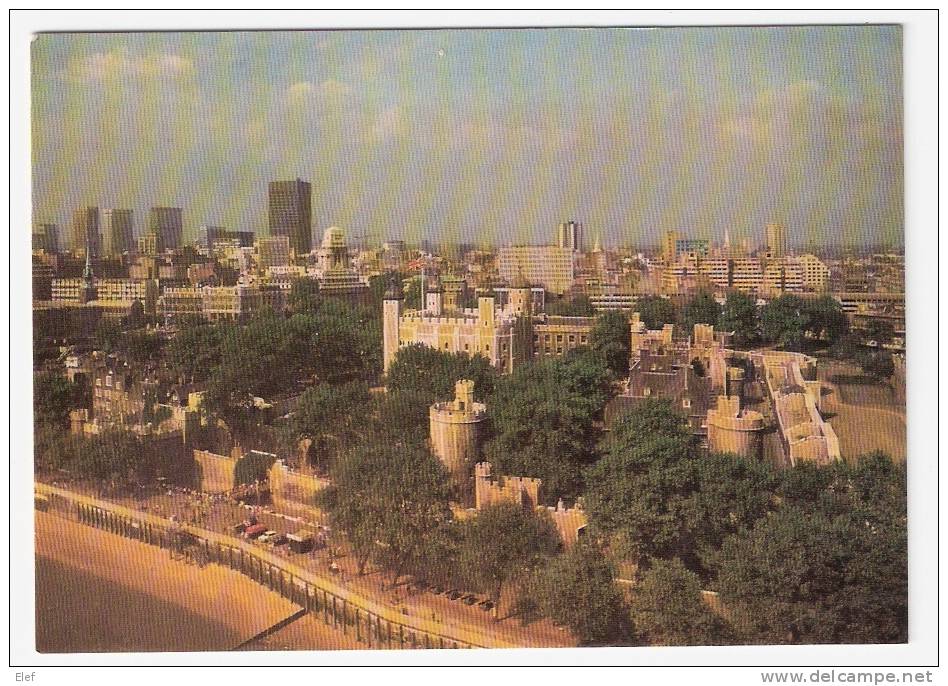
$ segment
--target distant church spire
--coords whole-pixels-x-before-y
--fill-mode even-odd
[[[86,246],[86,254],[85,265],[83,273],[83,280],[80,297],[81,303],[86,303],[92,301],[97,300],[97,292],[92,265],[91,250],[91,243],[87,235]]]

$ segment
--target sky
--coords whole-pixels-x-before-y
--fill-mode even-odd
[[[901,31],[899,26],[693,27],[689,28],[40,34],[32,46],[32,132],[34,221],[58,223],[67,234],[72,212],[80,204],[134,209],[136,234],[141,232],[150,206],[183,206],[186,237],[195,237],[202,223],[267,234],[267,182],[299,177],[312,183],[314,236],[336,224],[353,240],[424,239],[501,244],[552,242],[558,222],[582,221],[590,244],[598,234],[604,247],[654,244],[666,229],[702,239],[760,242],[767,222],[784,223],[793,246],[903,244],[903,164]]]

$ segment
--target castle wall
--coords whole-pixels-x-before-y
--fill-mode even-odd
[[[475,507],[479,510],[494,504],[508,502],[520,505],[527,509],[534,509],[539,505],[541,480],[527,477],[507,476],[500,476],[495,479],[491,479],[491,464],[486,462],[475,465]]]
[[[561,503],[557,508],[549,507],[540,509],[545,510],[550,517],[565,547],[569,548],[576,543],[583,534],[588,523],[588,517],[586,513],[581,507],[564,508]]]
[[[268,477],[272,499],[275,507],[284,510],[296,507],[301,507],[313,514],[318,519],[321,515],[321,511],[315,506],[317,493],[329,485],[329,481],[315,476],[301,473],[291,469],[281,460],[277,460],[269,470]]]
[[[213,453],[208,451],[195,449],[193,453],[194,459],[198,466],[197,477],[199,490],[212,493],[230,492],[235,486],[234,468],[237,461],[230,457]]]

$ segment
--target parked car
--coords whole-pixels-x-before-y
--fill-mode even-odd
[[[489,600],[485,600],[477,604],[479,608],[485,611],[489,611],[492,610],[494,606],[493,602]]]
[[[475,605],[478,601],[477,596],[471,594],[461,598],[462,602],[469,606]]]
[[[267,530],[266,526],[262,524],[255,524],[257,525],[250,526],[245,529],[243,533],[243,536],[248,539],[256,539],[265,533]]]
[[[260,543],[267,543],[271,541],[277,534],[277,532],[273,530],[266,530],[263,534],[258,537],[257,540]]]
[[[269,539],[269,543],[274,546],[279,546],[284,545],[288,543],[288,538],[286,534],[281,533],[277,533]]]
[[[447,593],[447,597],[451,600],[456,600],[462,596],[462,593],[456,589],[452,589]]]
[[[313,537],[308,531],[300,531],[286,536],[291,551],[295,553],[306,553],[312,551],[315,543]]]

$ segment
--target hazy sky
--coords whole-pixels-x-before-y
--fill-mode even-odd
[[[848,27],[588,29],[102,34],[46,34],[33,43],[33,174],[35,219],[68,226],[73,208],[81,204],[134,208],[137,234],[151,205],[183,206],[186,235],[194,236],[201,223],[267,232],[267,181],[298,176],[313,183],[314,234],[334,224],[372,239],[420,237],[541,243],[552,240],[557,222],[572,218],[584,223],[590,240],[599,232],[605,245],[653,242],[661,231],[672,228],[697,237],[759,240],[766,222],[784,222],[795,244],[903,242],[902,92],[900,27]]]

